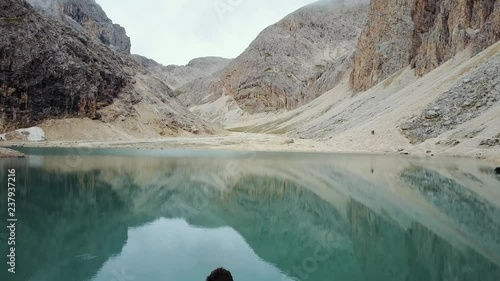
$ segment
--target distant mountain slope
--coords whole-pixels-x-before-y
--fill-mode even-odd
[[[341,151],[364,152],[399,152],[403,151],[423,155],[432,153],[473,157],[487,157],[499,160],[500,150],[500,57],[500,41],[472,58],[470,54],[473,50],[465,50],[423,77],[419,77],[409,66],[403,70],[396,73],[367,91],[356,94],[350,87],[349,77],[345,77],[339,85],[305,106],[273,117],[264,116],[259,119],[249,119],[244,122],[227,126],[229,130],[235,131],[285,134],[295,138],[317,139]]]
[[[359,35],[367,17],[368,4],[356,4],[342,5],[340,1],[322,1],[304,7],[289,15],[277,23],[265,29],[242,54],[222,70],[210,77],[198,79],[179,88],[180,98],[185,105],[191,106],[215,101],[225,95],[230,96],[244,111],[253,113],[296,108],[309,102],[334,86],[351,64],[351,57]],[[354,1],[367,3],[369,1]]]
[[[361,36],[356,51],[351,84],[356,91],[365,91],[406,66],[411,65],[418,75],[423,75],[431,71],[471,44],[474,53],[480,52],[500,39],[500,2],[495,0],[459,1],[390,0],[371,0],[369,21]]]
[[[183,66],[172,65],[164,66],[151,59],[138,55],[131,55],[136,61],[154,74],[158,78],[171,87],[176,88],[196,79],[209,76],[227,66],[231,60],[218,57],[207,57],[192,59],[187,65]]]
[[[488,157],[497,159],[500,154],[500,41],[500,2],[495,0],[461,1],[424,1],[416,0],[388,1],[372,0],[369,9],[369,19],[357,44],[351,45],[350,52],[355,52],[354,61],[347,60],[342,79],[337,80],[333,88],[312,101],[293,110],[259,113],[258,109],[270,108],[260,105],[269,104],[269,96],[278,102],[280,95],[266,95],[259,92],[264,75],[254,83],[231,92],[234,76],[239,81],[246,81],[252,61],[242,61],[246,53],[258,50],[254,42],[245,53],[215,77],[220,77],[237,62],[243,65],[241,73],[230,74],[216,84],[211,79],[200,79],[187,96],[180,95],[181,100],[200,116],[223,125],[229,130],[239,132],[283,134],[296,138],[317,139],[342,151],[394,152],[415,150],[422,155],[436,153],[476,157]],[[271,66],[281,69],[280,61],[274,61]],[[217,91],[221,87],[226,95],[216,96]],[[208,88],[211,95],[198,95]],[[322,77],[333,75],[330,69]],[[263,45],[262,50],[270,47]]]
[[[115,50],[126,53],[130,53],[131,45],[130,39],[126,34],[125,29],[121,26],[112,22],[100,6],[93,0],[27,0],[37,11],[62,21],[78,29],[84,30],[88,32],[93,36],[109,47]]]
[[[73,121],[71,129],[59,130],[62,138],[72,137],[72,132],[82,134],[82,138],[88,138],[94,130],[105,125],[106,129],[119,127],[126,134],[142,137],[179,134],[183,132],[200,133],[213,132],[216,128],[193,115],[174,96],[173,92],[167,85],[152,77],[150,73],[140,66],[127,55],[118,53],[95,41],[86,33],[81,33],[63,23],[40,15],[26,1],[12,0],[0,0],[0,107],[1,113],[0,128],[2,132],[41,124],[50,119],[60,122],[67,118],[88,118],[97,120],[88,128],[78,127],[78,121]],[[100,139],[100,133],[92,135],[92,139]]]

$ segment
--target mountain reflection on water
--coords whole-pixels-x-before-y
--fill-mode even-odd
[[[26,160],[1,160],[1,173],[5,183],[7,168],[15,167],[17,171],[17,262],[15,275],[8,275],[4,269],[0,274],[1,280],[66,281],[203,280],[212,269],[223,265],[232,271],[236,281],[257,280],[484,280],[500,280],[500,179],[488,164],[470,160],[354,155],[329,155],[289,153],[169,152],[140,152],[124,150],[90,150],[75,156],[75,150],[32,149],[27,151],[38,155]],[[0,229],[2,254],[7,252],[6,229]],[[6,200],[0,200],[0,209],[6,210]],[[1,254],[0,263],[6,265],[5,255]],[[2,188],[0,196],[6,198],[6,190]],[[7,220],[3,210],[1,219]]]

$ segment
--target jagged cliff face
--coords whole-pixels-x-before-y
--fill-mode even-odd
[[[372,0],[370,6],[370,13],[368,23],[361,36],[357,46],[354,62],[354,68],[351,81],[354,90],[359,91],[367,90],[392,74],[409,65],[414,68],[417,75],[422,75],[426,74],[451,58],[459,52],[471,45],[474,54],[480,52],[500,39],[500,3],[495,0],[480,0],[476,1],[458,0],[435,0],[431,1],[423,0]]]
[[[93,0],[28,0],[29,3],[38,11],[69,24],[75,28],[87,31],[101,42],[111,48],[118,51],[130,54],[131,44],[130,38],[126,34],[125,29],[121,26],[112,22],[100,6]]]
[[[185,131],[195,133],[211,132],[214,127],[193,115],[175,98],[172,90],[162,82],[152,77],[150,73],[126,55],[114,51],[93,39],[85,32],[80,32],[60,21],[54,20],[37,13],[27,2],[15,0],[0,0],[0,107],[2,115],[0,121],[0,131],[5,132],[15,129],[37,125],[49,119],[59,119],[76,117],[96,119],[125,128],[127,133],[134,132],[141,136],[146,136],[146,127],[151,126],[152,136],[174,135]],[[95,126],[102,124],[96,121]]]
[[[3,129],[11,129],[33,125],[49,117],[59,117],[79,115],[83,117],[98,118],[96,110],[111,104],[114,98],[125,88],[129,85],[130,75],[126,73],[122,66],[122,58],[106,47],[96,43],[90,38],[56,21],[49,20],[36,13],[29,4],[23,1],[1,0],[0,21],[0,67],[2,75],[0,77],[1,90],[0,101],[2,107],[4,124]]]
[[[177,88],[196,79],[197,79],[211,75],[227,66],[231,60],[218,57],[207,57],[192,59],[187,65],[183,66],[172,65],[164,66],[151,59],[138,55],[131,55],[135,60],[150,71],[159,79],[168,85],[173,88]]]
[[[265,29],[242,54],[221,71],[210,77],[199,79],[179,88],[180,98],[183,103],[189,106],[216,100],[223,95],[231,96],[241,108],[250,113],[287,109],[293,109],[307,103],[333,87],[351,64],[351,55],[367,16],[368,8],[367,4],[350,4],[346,6],[337,1],[322,1],[298,10],[277,23]],[[356,1],[362,3],[367,1]]]

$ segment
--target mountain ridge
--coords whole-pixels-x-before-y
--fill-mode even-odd
[[[37,11],[52,18],[63,22],[82,32],[87,32],[105,45],[117,51],[129,54],[131,47],[131,40],[127,35],[125,29],[121,26],[112,22],[98,3],[94,0],[27,0]]]
[[[336,1],[322,1],[302,8],[290,14],[277,23],[264,29],[243,53],[235,59],[225,68],[211,76],[196,80],[179,88],[181,101],[188,106],[197,105],[201,102],[213,102],[225,95],[230,96],[245,111],[253,113],[285,109],[292,109],[309,102],[332,87],[349,67],[351,54],[367,15],[367,1],[357,1],[361,4],[343,6]]]
[[[103,135],[113,136],[96,129],[102,127],[104,131],[113,128],[127,135],[138,137],[172,135],[188,133],[195,134],[215,132],[219,128],[200,119],[190,112],[175,98],[172,90],[159,80],[152,78],[150,73],[135,62],[125,53],[115,51],[91,37],[89,33],[80,31],[62,21],[54,20],[36,12],[31,5],[24,1],[0,0],[1,9],[0,14],[0,71],[0,102],[2,113],[0,124],[3,132],[21,128],[50,123],[61,123],[76,118],[92,120],[88,129],[83,131],[74,126],[71,130],[59,128],[59,137],[73,139],[72,133],[83,138],[101,139]]]
[[[159,63],[152,59],[139,55],[132,55],[133,59],[150,71],[159,79],[164,82],[172,88],[177,88],[194,80],[204,77],[209,76],[225,67],[232,60],[220,57],[202,57],[193,59],[185,65],[168,65],[166,66]]]

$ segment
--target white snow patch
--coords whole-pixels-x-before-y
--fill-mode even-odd
[[[45,135],[45,133],[42,128],[38,127],[30,127],[32,128],[20,129],[19,129],[13,132],[9,133],[0,134],[0,140],[4,140],[3,141],[7,140],[6,135],[9,134],[14,133],[22,135],[26,140],[33,142],[37,142],[44,141],[46,140]]]
[[[45,133],[42,128],[38,127],[33,127],[31,128],[25,129],[21,129],[17,130],[17,132],[26,135],[28,141],[32,141],[36,142],[40,141],[44,141],[46,140],[45,135]]]

